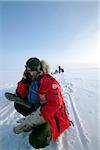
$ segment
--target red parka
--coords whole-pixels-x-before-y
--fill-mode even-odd
[[[19,96],[24,99],[25,97],[26,99],[29,91],[29,82],[23,82],[22,80],[20,81],[19,81],[17,85],[16,92],[18,95]]]
[[[70,122],[68,118],[67,111],[66,113],[66,108],[63,96],[62,96],[60,84],[59,85],[58,81],[51,76],[47,74],[44,74],[40,77],[39,82],[39,91],[38,89],[39,98],[40,102],[42,105],[41,113],[45,120],[49,120],[51,125],[52,131],[52,137],[54,141],[59,137],[62,132],[70,126]],[[23,98],[27,97],[29,87],[29,83],[27,82],[20,81],[18,84],[16,91],[19,95]],[[45,94],[45,99],[43,100],[40,95],[44,95],[42,96],[43,98]]]
[[[42,116],[43,116],[45,120],[49,120],[52,128],[52,137],[54,141],[58,138],[61,133],[70,126],[70,122],[68,118],[67,111],[66,113],[66,108],[63,96],[62,97],[61,89],[60,85],[57,80],[52,77],[52,76],[44,74],[43,76],[42,74],[42,77],[39,82],[39,95],[45,94],[45,96],[46,100],[47,100],[45,104],[42,105],[42,110],[41,108]],[[40,104],[42,100],[40,96]]]

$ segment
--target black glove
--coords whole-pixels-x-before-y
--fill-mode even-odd
[[[23,74],[22,80],[20,80],[24,83],[28,83],[27,82],[31,83],[32,82],[30,73],[25,70]]]
[[[5,93],[5,97],[9,100],[11,100],[11,97],[13,100],[13,98],[17,96],[17,95],[12,93],[6,92]]]

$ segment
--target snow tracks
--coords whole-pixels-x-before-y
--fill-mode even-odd
[[[67,105],[70,118],[73,122],[75,126],[74,127],[76,131],[75,131],[77,135],[76,134],[76,139],[77,137],[79,142],[78,145],[80,150],[92,150],[92,148],[89,143],[89,141],[85,133],[85,130],[82,123],[79,113],[75,104],[75,101],[73,93],[73,84],[70,82],[66,82],[64,75],[63,73],[62,75],[58,75],[60,76],[59,80],[62,86],[63,94],[65,98],[66,102],[67,100]],[[78,148],[74,149],[76,150]],[[75,138],[74,139],[75,141]]]

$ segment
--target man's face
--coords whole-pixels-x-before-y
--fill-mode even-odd
[[[27,66],[25,71],[28,77],[32,80],[34,80],[35,76],[36,78],[37,71],[36,70],[32,70],[32,69],[28,67]]]

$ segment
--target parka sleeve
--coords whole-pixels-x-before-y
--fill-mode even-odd
[[[54,81],[53,82],[49,82],[47,87],[47,84],[45,88],[45,84],[44,86],[44,90],[46,94],[46,97],[47,103],[43,105],[41,111],[43,116],[45,120],[49,120],[51,116],[52,118],[61,107],[62,105],[62,97],[60,85],[59,86],[58,82]]]
[[[27,82],[23,82],[22,80],[18,82],[16,89],[16,94],[22,98],[26,98],[29,90],[29,83]]]

